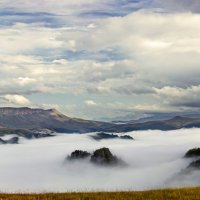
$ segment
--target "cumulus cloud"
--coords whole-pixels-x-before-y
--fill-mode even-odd
[[[50,28],[46,28],[32,24],[19,23],[9,27],[1,27],[0,30],[0,36],[1,34],[0,40],[2,44],[2,49],[0,50],[0,54],[3,55],[10,55],[15,54],[19,55],[30,52],[34,51],[38,49],[49,49],[58,48],[62,46],[62,41],[56,40],[58,33],[56,30]],[[19,60],[17,61],[20,61],[20,56],[18,56]],[[42,52],[41,55],[42,57]]]
[[[95,111],[100,113],[102,108],[100,105],[111,102],[118,102],[118,98],[124,106],[131,107],[139,105],[149,106],[158,105],[163,111],[166,107],[178,105],[182,103],[181,99],[177,97],[177,102],[173,103],[160,90],[166,90],[166,87],[183,89],[198,86],[200,72],[199,68],[200,22],[200,14],[180,12],[170,13],[158,13],[151,11],[144,10],[134,12],[124,16],[102,18],[96,21],[88,24],[83,23],[81,26],[68,26],[48,27],[38,23],[17,23],[10,26],[0,26],[0,41],[2,45],[0,52],[0,73],[2,78],[0,82],[1,95],[12,94],[28,95],[49,94],[49,101],[42,104],[59,104],[51,101],[57,94],[76,95],[80,95],[84,99],[100,99],[98,104],[99,110]],[[51,11],[56,1],[52,1],[47,5],[44,0],[40,8],[37,8],[37,3],[31,2],[23,4],[28,10],[34,8],[38,11]],[[62,9],[66,6],[70,7],[89,6],[94,7],[98,5],[98,1],[91,1],[75,3],[64,1],[65,6],[56,5],[56,10]],[[192,102],[197,105],[195,98],[191,101],[188,101],[185,94],[183,104],[192,106]],[[199,96],[197,91],[193,89],[193,96]],[[6,6],[6,2],[1,2],[1,6]],[[111,109],[109,114],[114,111]]]
[[[26,97],[19,95],[4,95],[6,96],[2,96],[1,99],[2,99],[10,104],[25,106],[26,105],[31,105],[31,103]]]

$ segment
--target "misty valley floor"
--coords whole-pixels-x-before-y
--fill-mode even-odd
[[[200,174],[198,170],[188,175],[181,177],[177,175],[188,166],[191,160],[183,158],[184,155],[189,148],[200,147],[200,129],[185,129],[183,130],[169,131],[165,132],[159,131],[142,131],[126,133],[135,139],[134,141],[130,140],[114,139],[96,141],[89,136],[93,133],[87,134],[59,134],[55,137],[32,140],[28,140],[20,138],[20,144],[14,145],[0,145],[0,155],[1,159],[0,166],[0,190],[4,193],[35,193],[45,192],[96,191],[136,191],[178,187],[191,187],[200,185]],[[91,152],[101,147],[107,147],[117,156],[127,163],[127,167],[101,167],[93,165],[87,161],[79,161],[75,162],[65,161],[66,157],[73,151],[77,149],[84,150]]]

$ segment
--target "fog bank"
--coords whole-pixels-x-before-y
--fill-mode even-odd
[[[195,172],[189,175],[182,177],[177,176],[180,171],[188,166],[191,161],[190,159],[183,159],[184,154],[189,148],[200,147],[200,129],[185,129],[165,132],[159,131],[146,131],[130,132],[129,135],[135,138],[135,141],[118,139],[95,141],[89,137],[90,134],[81,135],[75,134],[59,134],[56,137],[31,140],[20,139],[21,143],[17,145],[0,145],[0,156],[1,160],[0,165],[0,190],[3,192],[55,192],[107,190],[105,191],[122,190],[144,190],[161,188],[166,187],[178,187],[200,185],[200,177],[199,173]],[[84,150],[91,152],[102,147],[108,147],[113,153],[126,162],[128,166],[123,168],[117,167],[97,167],[86,161],[68,162],[64,162],[66,157],[73,151],[77,149]]]

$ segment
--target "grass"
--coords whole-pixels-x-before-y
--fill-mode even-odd
[[[57,193],[37,194],[0,194],[0,200],[111,200],[109,199],[118,200],[200,200],[200,188],[188,188],[184,189],[176,189],[160,190],[156,190],[141,192],[107,192],[85,193]]]

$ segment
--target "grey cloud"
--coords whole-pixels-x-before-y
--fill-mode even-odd
[[[160,6],[168,10],[169,11],[175,11],[190,12],[199,13],[200,11],[200,4],[199,0],[156,0],[154,1],[155,5],[156,5]]]
[[[112,90],[118,93],[123,94],[130,95],[137,94],[135,95],[150,94],[155,94],[155,90],[154,89],[147,86],[148,87],[142,86],[138,87],[137,84],[138,83],[134,83],[134,81],[132,85],[126,85],[114,88],[116,87],[113,87]],[[136,86],[133,85],[135,84]]]
[[[137,2],[132,3],[129,1],[125,1],[101,0],[80,0],[72,1],[64,0],[58,3],[57,1],[53,0],[38,0],[32,1],[28,0],[25,2],[21,0],[2,0],[0,3],[0,15],[3,20],[0,22],[0,26],[9,26],[18,23],[43,23],[44,26],[51,27],[63,27],[67,25],[69,26],[77,25],[81,25],[93,22],[105,17],[124,16],[128,14],[137,9],[141,8],[143,4],[137,6]]]
[[[196,86],[190,86],[185,88],[173,87],[166,87],[159,89],[155,88],[156,93],[157,97],[161,99],[165,105],[166,105],[184,112],[196,112],[200,107],[199,99],[200,91],[200,86],[198,85]]]
[[[172,104],[174,106],[178,106],[179,108],[179,106],[183,107],[196,108],[200,108],[200,102],[198,101],[190,101],[192,102],[188,101],[188,102],[183,101],[183,102],[180,101]]]
[[[103,63],[101,68],[97,66],[92,69],[93,68],[88,68],[88,71],[85,71],[83,75],[83,77],[87,79],[88,81],[95,82],[100,82],[105,81],[108,79],[120,79],[122,80],[127,78],[133,76],[134,72],[134,70],[130,67],[124,66],[119,63],[111,63],[111,65],[110,67],[108,62],[108,66],[106,66],[106,62],[104,65]]]

